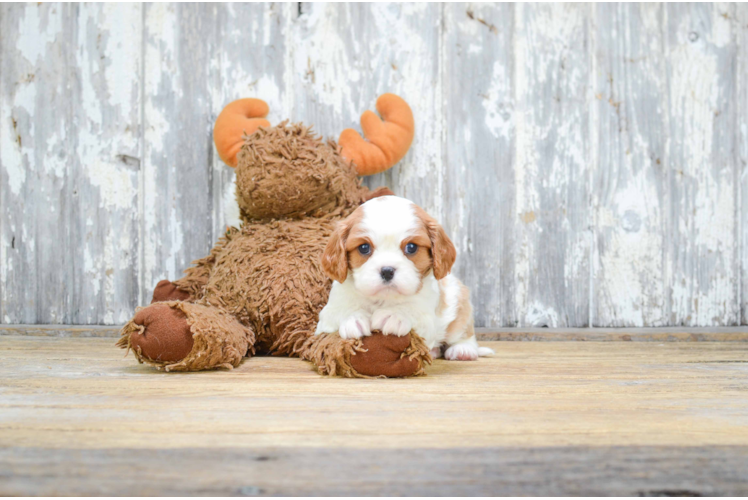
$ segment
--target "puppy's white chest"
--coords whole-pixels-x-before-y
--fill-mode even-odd
[[[456,319],[459,297],[459,282],[450,275],[438,282],[432,275],[424,279],[424,285],[421,291],[415,296],[409,307],[404,309],[412,318],[413,330],[423,338],[429,348],[433,348],[445,340],[448,326]]]

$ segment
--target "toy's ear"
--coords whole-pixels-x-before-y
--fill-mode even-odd
[[[384,94],[377,99],[376,108],[384,121],[371,111],[365,111],[361,117],[361,124],[366,140],[357,132],[352,129],[347,129],[342,132],[338,141],[341,148],[341,154],[345,160],[354,164],[359,175],[370,175],[387,170],[403,158],[410,147],[414,136],[414,121],[411,109],[403,99],[393,94]]]
[[[244,143],[244,136],[252,134],[260,127],[269,127],[270,123],[264,118],[268,115],[269,107],[265,102],[259,99],[247,98],[234,101],[227,105],[218,116],[215,123],[213,137],[220,159],[233,168],[238,164],[236,156]]]

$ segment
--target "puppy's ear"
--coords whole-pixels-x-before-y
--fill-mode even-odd
[[[435,222],[435,227],[429,230],[432,246],[432,253],[434,272],[435,279],[441,279],[449,274],[456,259],[456,250],[451,240],[447,235],[442,226]]]
[[[322,268],[328,277],[339,282],[343,283],[347,276],[348,266],[346,246],[346,241],[350,232],[349,218],[338,224],[326,246],[321,259]]]
[[[430,239],[433,265],[433,271],[435,279],[441,279],[449,274],[456,259],[456,250],[451,240],[438,222],[419,207],[416,212],[419,218],[423,221]]]

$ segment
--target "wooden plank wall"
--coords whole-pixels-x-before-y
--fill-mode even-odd
[[[699,326],[748,324],[748,6],[732,4],[471,5],[467,4],[1,4],[0,10],[0,323],[117,324],[126,321],[136,306],[146,302],[157,280],[177,278],[190,261],[204,255],[221,232],[233,173],[216,157],[211,141],[211,125],[225,103],[242,96],[258,96],[270,102],[272,123],[285,119],[313,123],[320,133],[334,138],[387,90],[408,99],[417,119],[416,141],[406,158],[392,170],[366,180],[372,186],[386,184],[440,218],[459,248],[456,273],[472,287],[478,326]]]

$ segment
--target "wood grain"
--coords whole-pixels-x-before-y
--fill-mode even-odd
[[[70,252],[58,251],[73,246],[68,226],[59,222],[72,220],[72,178],[76,173],[70,163],[75,163],[74,111],[72,107],[76,94],[68,79],[72,77],[68,69],[74,55],[73,38],[76,23],[75,8],[69,5],[4,4],[2,8],[2,69],[0,73],[0,161],[2,165],[0,181],[1,256],[0,271],[1,322],[51,323],[72,321],[70,305],[74,268]]]
[[[746,496],[748,485],[744,472],[748,466],[748,446],[706,447],[608,446],[596,447],[558,446],[543,448],[476,448],[384,450],[380,449],[353,450],[342,448],[268,448],[252,449],[230,448],[193,448],[154,450],[131,449],[63,450],[43,448],[0,448],[0,494],[7,496],[95,495],[100,496],[346,496],[589,496]]]
[[[515,150],[516,214],[503,214],[519,220],[514,243],[517,314],[520,325],[542,327],[588,326],[590,303],[590,252],[591,244],[589,198],[590,157],[588,103],[591,71],[589,53],[589,5],[569,4],[524,4],[515,8],[515,83],[516,107],[515,117],[516,139]]]
[[[738,122],[735,130],[739,146],[738,153],[737,171],[739,175],[739,181],[736,186],[739,191],[738,230],[738,254],[741,277],[739,284],[740,293],[738,297],[742,325],[748,325],[748,82],[745,77],[748,73],[748,29],[748,5],[739,3],[736,7],[736,16],[734,20],[738,27],[737,32],[738,57],[737,64],[736,80],[737,110]]]
[[[65,195],[69,213],[69,237],[66,246],[72,257],[72,269],[61,268],[71,274],[72,289],[65,294],[70,316],[69,324],[123,323],[132,315],[132,302],[139,299],[139,243],[140,217],[138,209],[142,143],[142,88],[141,83],[143,6],[135,4],[82,4],[74,9],[77,29],[68,70],[74,83],[72,101],[80,105],[70,107],[74,125],[69,128],[73,153],[69,158],[69,182]],[[58,297],[43,295],[41,304],[55,304]],[[47,276],[55,276],[51,266],[41,265]],[[59,294],[61,290],[53,287],[49,294]],[[50,240],[59,254],[58,242]]]
[[[234,371],[175,374],[157,372],[114,349],[112,339],[0,337],[0,494],[216,494],[387,493],[520,494],[524,493],[628,494],[687,491],[708,494],[745,494],[748,450],[748,394],[745,390],[748,344],[727,342],[642,344],[631,342],[493,342],[496,356],[473,362],[436,361],[425,377],[400,380],[356,380],[321,377],[299,359],[264,357],[251,358]]]
[[[743,387],[748,359],[748,344],[742,342],[674,343],[528,342],[487,343],[497,354],[474,363],[437,360],[426,377],[400,380],[350,380],[318,376],[307,362],[289,358],[259,357],[248,360],[237,370],[181,374],[161,374],[114,349],[112,339],[37,338],[0,336],[0,447],[96,448],[283,447],[407,448],[659,445],[668,446],[748,445],[748,395]]]
[[[444,215],[442,222],[458,249],[458,260],[453,271],[465,282],[470,284],[477,324],[489,327],[518,325],[514,273],[515,255],[514,250],[515,226],[520,220],[515,214],[514,121],[513,55],[512,50],[514,6],[506,4],[445,4],[445,63],[444,94],[449,105],[445,106],[444,187]],[[497,214],[497,217],[487,217],[483,214]]]
[[[735,107],[735,70],[737,61],[733,27],[734,5],[704,4],[671,4],[666,7],[667,24],[666,37],[670,145],[667,160],[670,189],[670,225],[668,233],[669,247],[666,255],[669,268],[670,284],[668,291],[671,303],[669,325],[734,325],[740,322],[737,295],[739,276],[737,256],[736,195],[739,184],[736,160],[736,114],[730,111]]]
[[[212,149],[211,61],[216,48],[216,5],[198,4],[164,4],[145,5],[143,33],[144,43],[143,85],[144,89],[144,137],[141,203],[142,230],[141,255],[141,303],[149,302],[153,288],[160,279],[178,279],[189,262],[207,254],[213,244]]]
[[[592,112],[598,125],[592,129],[595,158],[592,195],[595,235],[593,251],[594,277],[592,324],[596,326],[659,326],[667,324],[665,240],[667,232],[668,177],[664,160],[666,143],[665,122],[665,74],[662,27],[663,7],[658,4],[600,4],[595,6],[595,90]]]

